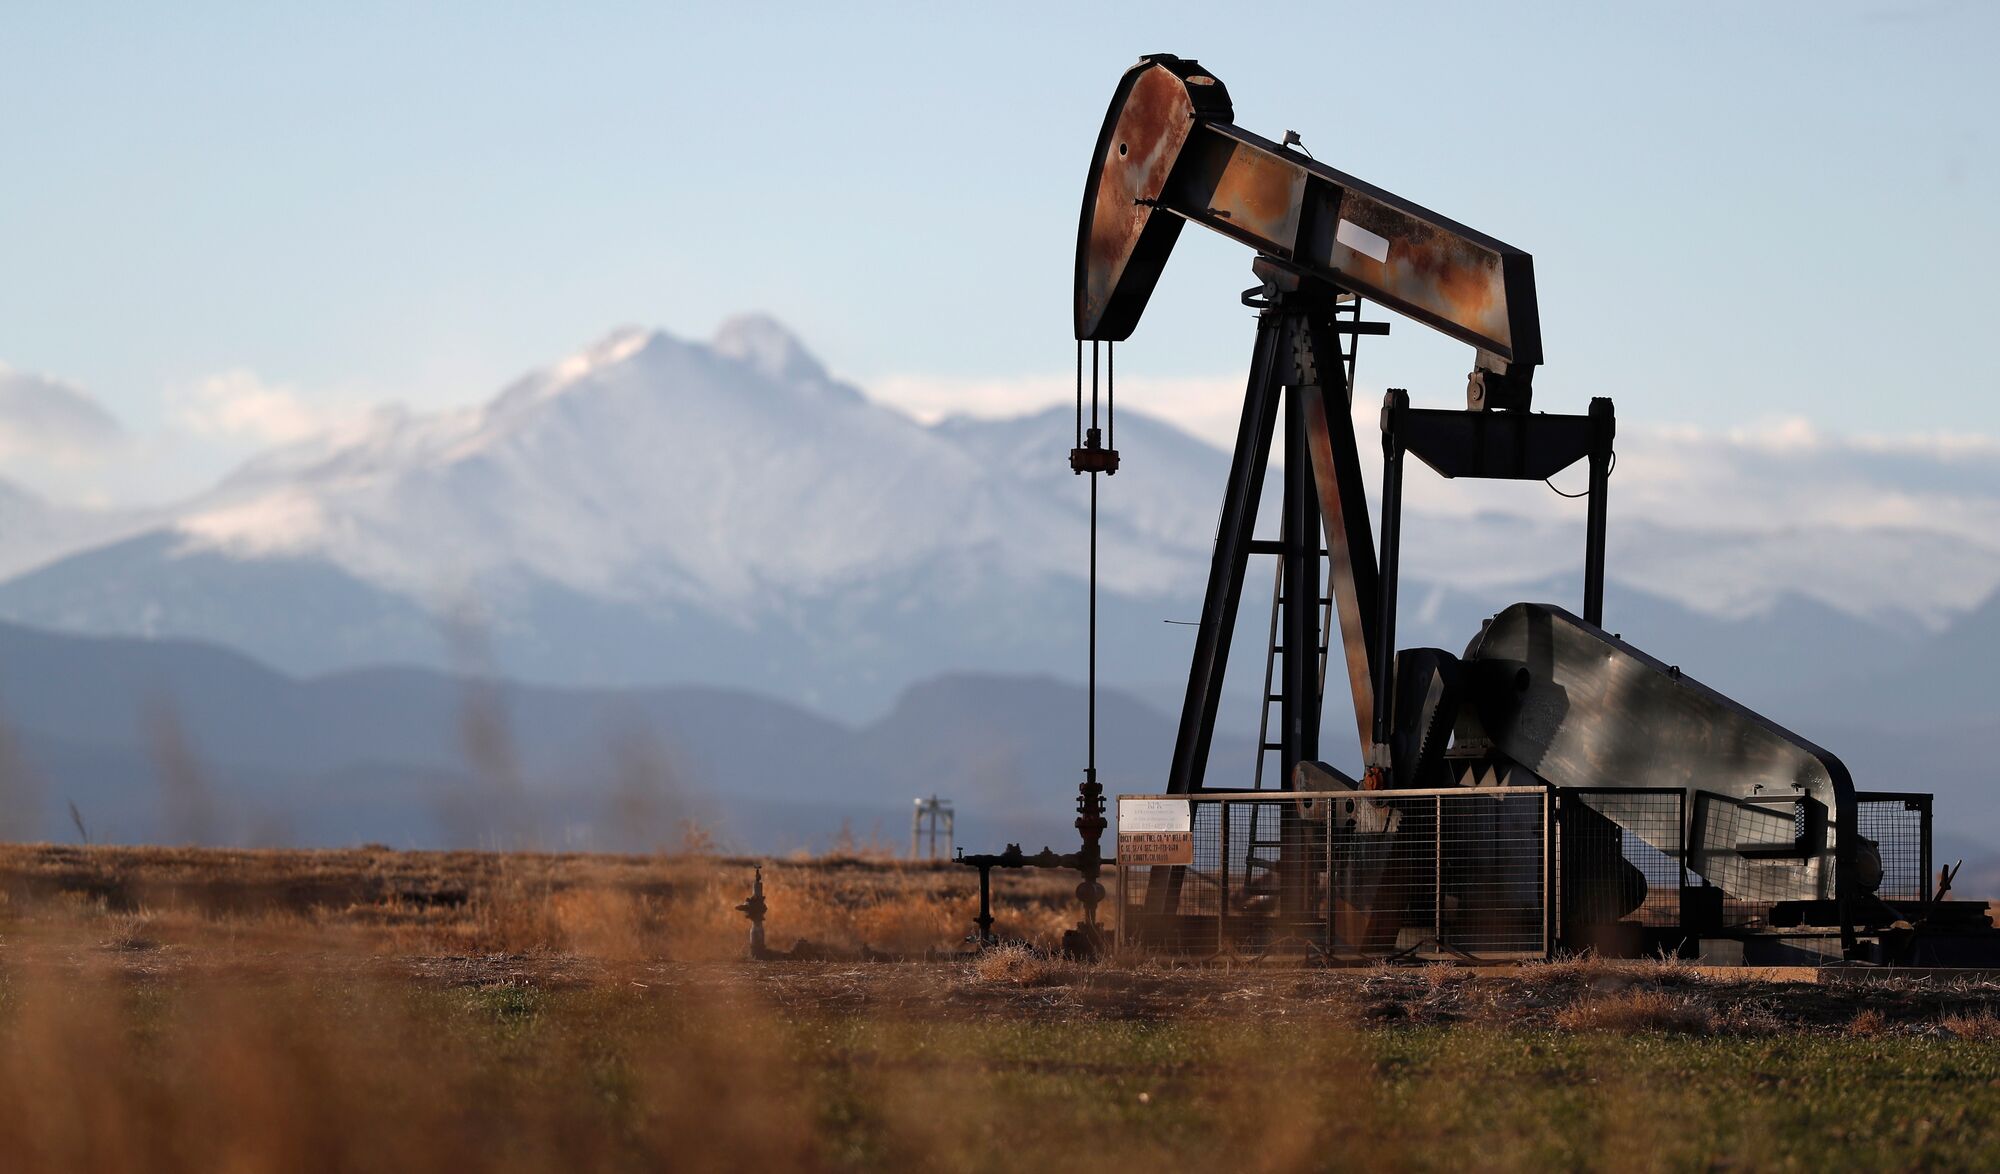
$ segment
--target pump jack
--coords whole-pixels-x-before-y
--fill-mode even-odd
[[[1271,869],[1274,925],[1319,928],[1327,951],[1355,919],[1380,939],[1364,886],[1334,875],[1336,820],[1308,813],[1312,795],[1339,797],[1341,848],[1409,854],[1392,817],[1398,791],[1472,797],[1518,787],[1542,797],[1538,893],[1545,951],[1611,925],[1647,898],[1633,852],[1678,869],[1680,918],[1656,944],[1688,952],[1710,935],[1765,947],[1766,960],[1797,957],[1795,942],[1831,938],[1845,958],[1952,965],[2000,960],[1984,902],[1950,901],[1929,886],[1930,795],[1857,791],[1841,759],[1603,630],[1606,496],[1614,461],[1615,413],[1608,397],[1573,415],[1533,412],[1533,372],[1544,360],[1530,255],[1292,150],[1235,126],[1227,88],[1196,61],[1154,53],[1122,75],[1094,147],[1081,211],[1074,274],[1074,331],[1078,344],[1078,422],[1071,469],[1091,477],[1090,753],[1077,801],[1079,851],[959,856],[982,873],[978,942],[993,943],[989,870],[1037,866],[1077,871],[1084,917],[1064,948],[1093,955],[1104,942],[1096,919],[1106,808],[1095,760],[1097,475],[1116,473],[1120,457],[1099,427],[1097,347],[1104,346],[1108,418],[1112,346],[1133,334],[1183,226],[1195,223],[1253,248],[1255,285],[1241,300],[1258,313],[1255,341],[1165,794],[1190,800],[1246,789],[1210,786],[1205,774],[1249,556],[1276,555],[1280,565],[1265,705],[1278,704],[1278,734],[1258,748],[1281,755],[1279,840],[1250,842],[1276,859],[1230,857],[1228,803],[1221,801],[1222,864],[1211,876],[1227,908],[1232,867]],[[1589,469],[1582,616],[1548,603],[1515,602],[1484,622],[1463,653],[1395,645],[1405,455],[1447,478],[1542,480],[1583,461]],[[1462,408],[1416,407],[1404,389],[1388,390],[1379,417],[1384,469],[1378,534],[1367,507],[1352,409],[1354,340],[1390,329],[1360,315],[1372,303],[1475,348]],[[1322,632],[1321,606],[1338,632],[1362,760],[1353,776],[1321,760],[1321,713],[1332,632]],[[1919,877],[1885,899],[1883,854],[1857,823],[1861,804],[1921,814]],[[1189,865],[1144,865],[1144,908],[1120,895],[1125,913],[1172,928]],[[1422,849],[1433,917],[1483,883],[1466,872],[1450,878],[1439,831]],[[1285,427],[1278,538],[1255,538],[1256,516],[1281,412]],[[1579,797],[1607,792],[1672,798],[1665,824],[1609,816]],[[1914,822],[1894,815],[1868,825],[1909,839]],[[1085,431],[1083,344],[1090,343],[1090,428]]]
[[[1555,788],[1643,788],[1686,795],[1686,838],[1671,849],[1708,888],[1771,905],[1774,924],[1836,927],[1852,953],[1858,925],[1885,926],[1908,915],[1874,897],[1882,861],[1856,827],[1856,791],[1841,760],[1603,630],[1606,499],[1616,429],[1611,399],[1595,398],[1581,415],[1532,412],[1533,371],[1544,361],[1531,256],[1296,151],[1235,126],[1228,89],[1196,61],[1154,53],[1122,75],[1094,147],[1081,211],[1074,274],[1074,329],[1079,342],[1114,344],[1133,334],[1183,226],[1193,223],[1251,247],[1256,284],[1241,300],[1257,312],[1257,334],[1165,792],[1189,796],[1240,789],[1207,785],[1207,763],[1249,555],[1275,555],[1281,564],[1273,655],[1281,659],[1265,698],[1279,706],[1278,735],[1259,747],[1279,754],[1284,789],[1364,793],[1503,780]],[[1551,604],[1515,603],[1487,621],[1463,654],[1395,646],[1405,454],[1447,478],[1546,479],[1582,460],[1589,471],[1582,617]],[[1361,304],[1373,303],[1475,348],[1462,408],[1415,407],[1405,390],[1388,391],[1380,415],[1383,472],[1379,534],[1373,533],[1351,413],[1353,340],[1389,327],[1360,319]],[[1335,620],[1362,756],[1357,778],[1321,761],[1321,604]],[[1280,413],[1285,423],[1278,539],[1252,535]],[[1315,864],[1296,851],[1280,869],[1280,901],[1309,905]],[[1172,914],[1184,868],[1153,868],[1144,903],[1148,914]]]
[[[1249,555],[1276,554],[1282,565],[1280,711],[1281,779],[1319,756],[1320,683],[1312,670],[1320,635],[1318,586],[1321,532],[1368,785],[1384,788],[1424,776],[1442,745],[1441,733],[1397,717],[1395,632],[1403,454],[1412,453],[1446,477],[1544,479],[1586,457],[1591,465],[1584,618],[1601,622],[1606,484],[1614,427],[1610,400],[1595,400],[1587,416],[1532,414],[1532,375],[1543,359],[1530,255],[1232,125],[1228,91],[1196,62],[1153,54],[1125,73],[1105,119],[1083,208],[1077,249],[1075,325],[1079,339],[1122,341],[1134,330],[1183,224],[1200,224],[1253,247],[1259,286],[1242,297],[1258,314],[1257,336],[1167,789],[1172,793],[1200,792]],[[1344,337],[1387,333],[1388,325],[1341,316],[1362,299],[1383,305],[1477,348],[1464,410],[1413,408],[1403,392],[1391,391],[1382,412],[1385,465],[1380,551],[1372,546],[1345,364]],[[1279,411],[1285,418],[1281,536],[1274,544],[1251,536]],[[1400,676],[1412,688],[1442,672],[1433,656],[1415,655]]]

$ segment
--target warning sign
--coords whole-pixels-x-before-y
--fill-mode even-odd
[[[1122,865],[1188,865],[1194,862],[1190,803],[1183,799],[1121,798],[1118,803],[1117,860]]]
[[[1125,832],[1121,830],[1118,837],[1117,858],[1119,864],[1136,866],[1155,865],[1190,865],[1193,861],[1192,832]]]

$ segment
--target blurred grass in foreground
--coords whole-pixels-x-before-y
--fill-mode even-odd
[[[1564,962],[1481,977],[1442,968],[1340,972],[1203,971],[1140,961],[1085,967],[1014,956],[993,962],[752,966],[725,960],[741,949],[742,864],[696,858],[0,849],[0,1169],[22,1171],[918,1169],[1059,1170],[1129,1166],[1253,1169],[1537,1169],[1984,1168],[2000,1150],[2000,986],[1915,984],[1877,991],[1721,980],[1672,965]],[[788,898],[796,932],[840,945],[840,935],[900,933],[910,946],[951,944],[971,879],[954,871],[848,860],[791,863],[773,873],[774,928]],[[1010,886],[1002,915],[1052,932],[1063,920],[1061,878]]]

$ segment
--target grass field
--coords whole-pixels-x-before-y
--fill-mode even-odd
[[[743,964],[746,863],[698,857],[620,858],[509,854],[301,853],[0,847],[0,1170],[1078,1169],[1110,1167],[1583,1169],[1991,1168],[2000,1153],[2000,986],[1910,981],[1872,988],[1725,979],[1677,965],[1562,961],[1492,973],[1440,968],[1318,971],[1202,970],[1122,960],[1085,968],[1015,949],[970,962]],[[973,910],[971,870],[825,859],[778,863],[767,873],[772,943],[911,950],[954,946]],[[1010,875],[1001,884],[1003,926],[1046,941],[1066,922],[1067,877]]]

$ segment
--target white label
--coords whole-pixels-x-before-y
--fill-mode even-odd
[[[1180,799],[1122,799],[1118,800],[1118,827],[1121,834],[1132,832],[1191,832],[1191,807],[1189,801]]]
[[[1386,263],[1389,250],[1389,240],[1344,218],[1337,221],[1336,234],[1337,242],[1380,263]]]

